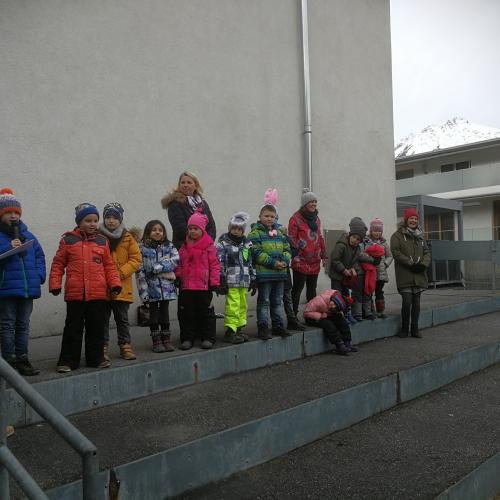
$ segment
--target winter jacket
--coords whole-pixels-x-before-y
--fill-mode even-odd
[[[181,286],[181,290],[209,290],[209,288],[218,286],[220,282],[220,264],[218,259],[213,241],[207,233],[203,231],[203,236],[195,242],[193,242],[187,239],[185,244],[179,249],[180,263],[176,273],[180,280]]]
[[[0,260],[0,298],[8,298],[19,297],[35,299],[41,297],[41,285],[45,282],[46,276],[45,257],[41,246],[35,236],[29,232],[27,226],[21,221],[19,226],[20,238],[23,243],[33,240],[33,245],[28,249],[4,259]],[[0,230],[0,255],[12,249],[11,241],[16,238],[6,227],[6,232]],[[2,229],[7,225],[2,225]]]
[[[287,238],[276,224],[271,231],[259,222],[253,224],[248,237],[252,244],[252,256],[256,271],[257,281],[286,281],[287,277],[287,269],[291,259],[291,253],[290,245]],[[275,268],[276,262],[285,262],[287,267],[280,269]]]
[[[189,218],[194,212],[189,204],[185,195],[176,190],[174,190],[162,199],[162,207],[167,210],[168,216],[172,229],[172,241],[177,250],[184,244],[187,234],[187,223]],[[207,202],[203,200],[202,212],[208,217],[208,223],[206,227],[206,231],[213,240],[215,240],[216,234],[216,229],[215,222]]]
[[[102,235],[97,234],[89,238],[85,232],[75,229],[64,234],[52,263],[49,281],[49,291],[60,290],[62,286],[62,278],[66,271],[65,290],[65,301],[73,301],[109,300],[109,289],[121,287],[121,281],[114,262],[111,256],[107,238]]]
[[[364,272],[361,266],[361,262],[373,262],[373,259],[364,252],[362,250],[360,246],[352,247],[349,243],[349,237],[348,233],[344,233],[336,243],[331,253],[330,258],[329,271],[328,273],[331,279],[343,281],[344,277],[343,272],[346,269],[354,268],[358,275],[362,275]]]
[[[125,230],[116,245],[111,251],[111,255],[119,273],[122,285],[122,291],[117,296],[113,296],[111,300],[130,302],[134,302],[132,280],[132,275],[139,270],[142,259],[138,243],[130,232]]]
[[[381,259],[380,263],[377,267],[377,274],[376,281],[382,281],[387,282],[389,281],[387,269],[393,262],[393,257],[387,240],[383,237],[379,239],[374,239],[369,236],[367,236],[364,241],[364,246],[366,247],[371,245],[376,244],[383,246],[385,250],[385,254]]]
[[[225,283],[229,288],[249,288],[251,282],[256,278],[255,271],[253,267],[251,251],[252,244],[245,237],[239,245],[235,244],[227,232],[220,237],[216,246],[217,254],[221,267],[221,283]]]
[[[140,298],[143,303],[156,302],[166,300],[174,300],[178,297],[175,284],[176,274],[179,263],[179,253],[172,243],[168,242],[157,245],[153,244],[145,244],[141,243],[139,247],[142,257],[142,262],[136,274],[136,280]]]
[[[332,295],[337,291],[329,289],[322,292],[318,295],[312,299],[306,304],[303,314],[304,318],[314,319],[312,320],[318,321],[327,317],[331,314],[330,305],[330,299]]]
[[[428,284],[427,271],[431,261],[431,257],[429,249],[423,235],[422,231],[418,228],[413,234],[403,223],[391,237],[390,244],[391,250],[394,257],[395,265],[396,281],[398,289],[413,287],[427,288]],[[419,263],[424,265],[427,269],[417,272],[411,269],[412,264]]]
[[[317,231],[311,230],[304,216],[298,211],[289,219],[288,234],[292,247],[296,249],[298,253],[292,260],[291,267],[295,270],[304,274],[311,275],[319,274],[321,261],[327,257],[324,239],[321,230],[321,222],[319,217],[316,219]]]

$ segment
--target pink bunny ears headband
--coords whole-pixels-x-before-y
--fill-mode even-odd
[[[269,188],[265,191],[264,198],[264,205],[273,205],[275,208],[278,202],[278,190],[275,188]]]

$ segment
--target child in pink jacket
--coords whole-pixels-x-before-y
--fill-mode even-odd
[[[341,293],[337,290],[328,289],[319,294],[307,303],[304,312],[304,316],[308,325],[321,327],[330,343],[335,345],[336,353],[342,355],[348,355],[349,352],[357,352],[357,349],[352,344],[350,327],[344,315],[348,308],[347,298],[343,297]]]
[[[185,242],[179,250],[180,264],[176,269],[175,273],[180,282],[180,290],[178,302],[178,315],[180,331],[181,350],[191,349],[196,338],[200,337],[202,341],[201,348],[210,349],[216,341],[216,320],[214,309],[211,304],[213,294],[212,290],[219,286],[220,264],[216,254],[216,249],[212,239],[205,230],[208,220],[207,216],[200,212],[194,212],[188,220],[188,231]]]

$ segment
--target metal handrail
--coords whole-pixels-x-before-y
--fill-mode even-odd
[[[104,491],[100,493],[98,480],[99,466],[96,446],[87,438],[65,417],[16,372],[4,359],[0,358],[0,498],[9,498],[9,478],[8,473],[10,472],[30,499],[48,499],[33,479],[7,448],[5,432],[7,423],[7,405],[6,382],[42,417],[46,420],[49,425],[82,457],[82,471],[83,500],[98,500],[104,497]]]

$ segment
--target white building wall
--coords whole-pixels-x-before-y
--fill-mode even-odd
[[[492,199],[478,199],[465,202],[463,213],[464,239],[468,241],[477,240],[491,240],[493,236],[492,232],[493,220],[493,203]]]
[[[125,223],[142,226],[151,218],[167,219],[160,206],[160,197],[176,184],[179,172],[186,168],[199,174],[219,229],[223,231],[232,212],[245,208],[256,219],[265,188],[275,185],[280,191],[279,215],[283,222],[297,209],[304,180],[303,117],[300,18],[299,0],[149,0],[145,3],[131,0],[54,0],[34,1],[4,0],[0,8],[0,90],[1,94],[0,185],[12,187],[24,205],[24,220],[41,241],[50,266],[61,233],[73,227],[74,205],[89,200],[101,208],[106,202],[118,200],[125,206]],[[395,221],[389,1],[311,0],[310,16],[314,183],[324,228],[341,229],[353,215],[384,218],[389,233]],[[37,301],[32,319],[33,335],[60,333],[65,313],[62,299],[49,296],[45,286],[43,299]]]

